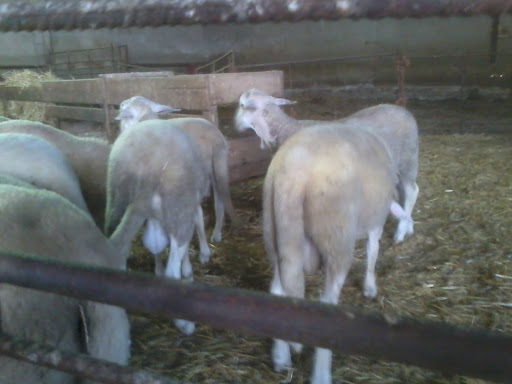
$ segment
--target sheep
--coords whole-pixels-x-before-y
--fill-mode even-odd
[[[126,254],[120,254],[113,242],[105,237],[87,214],[63,197],[51,191],[41,189],[10,176],[0,175],[0,242],[2,251],[31,255],[68,262],[78,262],[119,269],[124,269],[126,262]],[[128,318],[124,309],[99,303],[71,298],[6,284],[0,284],[0,319],[2,332],[15,337],[30,339],[75,353],[87,353],[94,357],[125,365],[129,359],[130,339]],[[0,355],[0,373],[3,383],[46,384],[65,384],[78,383],[79,379],[62,372],[30,364]]]
[[[396,105],[383,104],[364,109],[340,120],[332,121],[297,120],[287,115],[281,110],[280,106],[294,104],[295,102],[280,98],[273,97],[257,89],[251,89],[241,95],[235,117],[235,123],[240,131],[253,129],[262,141],[262,148],[266,146],[275,149],[282,145],[286,140],[296,132],[302,129],[320,124],[329,124],[336,123],[341,125],[347,122],[364,125],[369,130],[381,136],[391,151],[392,158],[399,175],[399,181],[397,188],[407,216],[411,216],[419,191],[416,181],[418,170],[418,130],[416,121],[411,113],[404,108]],[[406,235],[414,234],[413,221],[400,219],[394,238],[395,243],[403,241]]]
[[[228,144],[221,132],[215,125],[202,118],[178,118],[173,120],[175,125],[180,127],[196,141],[201,146],[204,165],[209,175],[210,182],[213,192],[216,222],[211,238],[212,242],[220,242],[222,238],[222,228],[224,220],[224,209],[228,214],[234,227],[239,226],[239,219],[236,214],[231,201],[229,185],[229,172],[228,163],[229,151]],[[120,106],[120,112],[116,119],[120,121],[120,131],[122,132],[133,127],[136,123],[147,120],[159,118],[158,113],[170,113],[180,111],[168,106],[156,103],[141,96],[135,96],[122,102]]]
[[[12,120],[0,123],[0,133],[23,133],[33,135],[48,141],[57,147],[68,159],[79,180],[82,192],[88,208],[99,228],[103,228],[103,223],[106,200],[106,179],[108,158],[110,151],[110,145],[104,140],[93,138],[84,138],[73,135],[42,123],[24,120]]]
[[[40,188],[50,190],[55,192],[66,198],[89,215],[89,212],[81,191],[78,180],[66,157],[54,146],[48,142],[32,135],[12,133],[2,133],[0,136],[0,174],[8,175],[15,177]]]
[[[270,292],[275,295],[304,298],[304,273],[312,273],[322,264],[325,275],[324,291],[321,297],[322,302],[336,304],[346,276],[351,266],[356,239],[367,237],[367,254],[368,262],[364,286],[364,296],[375,297],[377,290],[374,271],[379,248],[379,241],[389,211],[395,212],[405,219],[407,215],[393,199],[398,178],[389,152],[383,140],[353,120],[340,124],[319,124],[298,132],[289,138],[274,155],[264,181],[263,204],[263,232],[265,249],[273,265],[273,276]],[[329,349],[316,348],[312,384],[331,384],[330,370],[332,353]],[[291,367],[290,347],[299,352],[301,345],[276,339],[271,352],[275,371],[282,371]]]
[[[157,255],[169,244],[170,248],[168,263],[165,269],[165,276],[193,280],[192,269],[189,258],[188,249],[195,227],[202,218],[201,201],[207,193],[208,183],[208,176],[200,160],[201,156],[200,149],[194,141],[172,120],[149,120],[121,133],[113,145],[110,157],[107,178],[107,205],[105,219],[105,233],[108,237],[114,232],[122,219],[132,224],[126,226],[124,238],[130,243],[147,219],[146,233],[144,235],[144,244],[155,256],[155,267],[157,274],[162,274],[160,260]],[[182,320],[175,320],[177,327],[186,334],[191,334],[194,330],[194,323]]]

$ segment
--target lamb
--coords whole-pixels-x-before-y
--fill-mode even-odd
[[[360,124],[376,134],[380,135],[390,150],[393,162],[398,172],[399,180],[397,188],[407,216],[411,216],[419,191],[416,181],[418,170],[418,131],[416,122],[412,114],[404,108],[396,105],[384,104],[364,109],[341,120],[331,121],[297,120],[287,115],[281,110],[280,106],[294,104],[295,102],[280,98],[273,97],[257,89],[252,89],[241,95],[235,118],[236,125],[240,131],[253,129],[262,141],[262,148],[266,146],[275,149],[282,145],[289,137],[299,130],[320,124],[330,124],[334,123],[342,125],[346,123]],[[400,220],[394,238],[395,242],[399,243],[404,240],[405,236],[414,233],[414,228],[411,220]]]
[[[12,177],[3,175],[0,179],[0,242],[2,251],[27,254],[69,262],[79,262],[119,269],[125,268],[126,256],[119,253],[116,246],[102,234],[88,214],[61,196],[51,191],[40,189]],[[129,358],[130,341],[128,317],[124,309],[99,303],[71,298],[0,283],[0,317],[2,332],[15,337],[30,339],[48,344],[60,349],[76,353],[87,353],[94,357],[125,365]],[[4,383],[45,384],[64,384],[79,383],[78,379],[62,372],[0,356],[0,374]]]
[[[12,176],[24,181],[39,188],[53,191],[66,198],[89,215],[89,212],[81,191],[78,180],[66,157],[54,146],[48,142],[32,135],[12,133],[4,133],[0,135],[0,174]]]
[[[203,162],[209,176],[210,184],[213,191],[214,203],[216,220],[210,241],[218,242],[222,241],[222,228],[224,220],[224,213],[226,209],[234,227],[239,226],[239,219],[236,214],[231,201],[229,185],[229,171],[228,164],[229,150],[227,142],[218,128],[207,120],[200,118],[178,118],[173,120],[175,126],[179,126],[197,142],[201,148]],[[120,121],[120,132],[130,129],[139,122],[159,118],[159,113],[170,113],[180,111],[165,105],[159,104],[140,96],[135,96],[122,102],[120,106],[120,112],[116,119]]]
[[[79,180],[82,192],[88,208],[99,228],[103,228],[103,223],[106,200],[106,179],[108,158],[110,151],[110,145],[104,140],[93,138],[86,138],[78,137],[42,123],[24,120],[12,120],[0,123],[0,133],[21,133],[33,135],[48,141],[57,147],[68,159]]]
[[[319,124],[297,132],[282,145],[272,159],[264,183],[263,206],[263,231],[265,248],[273,265],[273,276],[270,292],[276,295],[304,298],[304,273],[312,273],[322,264],[325,272],[325,286],[321,301],[336,304],[347,274],[351,266],[356,239],[367,237],[367,254],[368,262],[363,293],[368,297],[376,297],[377,289],[374,270],[379,248],[379,241],[389,211],[395,212],[404,218],[408,217],[399,205],[392,202],[398,180],[392,160],[383,140],[352,119],[341,124]],[[316,384],[331,383],[330,369],[332,352],[318,347],[315,352],[315,362],[311,383]],[[291,367],[290,346],[297,352],[301,349],[300,345],[276,339],[273,346],[272,355],[275,371],[282,371]]]
[[[107,204],[105,220],[105,232],[108,237],[114,232],[121,221],[130,222],[125,227],[123,238],[128,242],[132,241],[143,224],[147,220],[146,232],[144,236],[144,244],[155,256],[156,273],[163,273],[158,255],[169,243],[170,247],[169,257],[165,272],[168,277],[193,280],[192,267],[189,260],[188,249],[194,231],[194,227],[202,218],[201,200],[207,194],[208,176],[201,162],[200,147],[172,120],[149,120],[137,124],[137,126],[122,132],[113,145],[109,161],[107,180]],[[176,320],[176,324],[180,330],[187,334],[194,332],[194,323],[182,320]]]

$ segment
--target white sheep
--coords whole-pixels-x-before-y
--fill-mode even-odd
[[[22,180],[39,188],[53,191],[66,198],[89,215],[89,212],[81,191],[79,182],[68,160],[55,146],[48,142],[35,136],[25,134],[9,133],[2,133],[0,136],[0,174],[8,175]]]
[[[124,237],[126,241],[131,242],[145,221],[148,221],[144,238],[144,243],[155,256],[156,272],[161,273],[160,260],[157,256],[169,243],[170,247],[169,257],[165,272],[167,277],[193,279],[192,270],[188,253],[188,247],[194,231],[194,226],[202,219],[201,201],[207,193],[208,177],[202,165],[200,149],[194,141],[172,120],[149,120],[137,124],[137,126],[121,133],[113,145],[109,161],[107,181],[107,204],[105,222],[105,233],[109,236],[114,232],[122,219],[130,223],[126,228]],[[175,324],[185,333],[189,334],[194,331],[194,323],[178,319]]]
[[[108,158],[110,151],[110,145],[104,140],[93,138],[85,138],[76,136],[42,123],[24,120],[11,120],[0,123],[0,133],[19,133],[30,134],[46,140],[56,146],[68,159],[80,182],[81,189],[85,200],[92,215],[99,228],[103,229],[103,224],[106,199],[106,179]]]
[[[320,124],[329,124],[336,123],[341,125],[347,122],[360,125],[381,136],[389,148],[393,161],[398,172],[399,180],[397,188],[407,216],[411,216],[419,191],[416,181],[418,170],[418,130],[416,121],[411,113],[404,108],[396,105],[383,104],[361,110],[343,119],[331,121],[298,120],[286,115],[279,106],[292,104],[296,102],[280,98],[273,97],[258,89],[252,89],[241,95],[235,119],[237,127],[241,130],[253,129],[262,141],[262,148],[266,146],[275,149],[282,145],[289,137],[299,130]],[[395,242],[400,242],[404,240],[405,236],[414,232],[412,220],[400,219],[394,238]]]
[[[228,143],[218,128],[210,122],[201,118],[173,118],[174,126],[178,126],[188,134],[201,146],[203,162],[209,177],[211,188],[213,192],[216,221],[211,240],[217,242],[221,241],[225,209],[228,214],[234,227],[239,226],[239,221],[232,204],[229,185],[229,169],[228,164],[229,152]],[[135,96],[122,102],[120,106],[120,112],[116,119],[120,121],[120,128],[121,132],[131,128],[139,122],[159,118],[159,113],[172,113],[180,110],[164,105],[159,104],[141,96]]]
[[[78,262],[119,269],[125,268],[126,255],[120,254],[115,246],[101,232],[89,216],[66,199],[53,192],[28,186],[25,182],[1,175],[0,181],[0,242],[2,251],[32,255],[69,262]],[[75,353],[87,353],[94,357],[125,365],[129,358],[130,341],[128,317],[124,309],[99,303],[71,298],[6,284],[0,284],[0,317],[2,332],[15,337],[29,339]],[[67,384],[76,383],[77,379],[68,374],[0,355],[0,374],[3,383],[46,384]]]
[[[348,122],[340,129],[339,124],[327,124],[312,126],[293,135],[281,146],[272,159],[264,182],[263,205],[263,231],[265,248],[273,265],[273,278],[270,290],[271,294],[303,298],[305,288],[304,273],[312,273],[322,264],[325,275],[325,285],[321,301],[336,305],[342,287],[353,260],[354,247],[357,239],[368,237],[366,250],[368,261],[364,285],[364,296],[373,297],[378,293],[375,278],[375,265],[379,249],[379,242],[387,216],[390,210],[406,218],[406,214],[393,199],[398,179],[388,150],[382,139],[360,125]],[[316,348],[312,384],[331,384],[331,350]],[[291,367],[290,346],[296,351],[300,351],[301,345],[276,339],[272,351],[274,367],[279,372]]]

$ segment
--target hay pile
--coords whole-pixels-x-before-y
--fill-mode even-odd
[[[24,70],[6,72],[3,76],[5,80],[2,85],[20,87],[23,89],[31,87],[40,87],[42,81],[59,80],[52,72],[39,72],[26,69]],[[6,112],[2,104],[2,115],[17,119],[22,119],[45,122],[45,107],[46,103],[34,102],[23,102],[9,101]]]
[[[420,193],[414,214],[416,233],[402,244],[393,245],[392,238],[396,222],[391,220],[385,228],[377,270],[377,281],[380,290],[377,300],[366,300],[362,294],[365,263],[363,246],[358,247],[355,262],[342,291],[341,303],[399,316],[411,316],[421,319],[442,321],[471,328],[480,327],[512,334],[512,242],[510,238],[512,218],[512,112],[507,105],[474,101],[470,104],[448,103],[421,103],[409,106],[418,119],[421,132],[420,173],[419,179]],[[185,382],[212,384],[229,383],[307,383],[311,368],[312,348],[306,348],[301,355],[294,357],[295,368],[286,375],[273,372],[270,358],[271,340],[258,338],[198,325],[196,333],[190,336],[181,335],[168,320],[132,316],[132,365],[161,373]],[[268,291],[271,273],[262,244],[260,220],[262,179],[258,179],[233,186],[233,197],[236,210],[246,219],[246,226],[241,233],[226,233],[225,240],[214,248],[215,254],[207,265],[195,265],[195,280],[212,284]],[[411,366],[376,361],[356,356],[344,356],[335,353],[333,361],[333,383],[402,383],[477,384],[485,381],[456,376],[451,377]],[[334,118],[366,106],[354,101],[348,103],[331,95],[302,95],[301,104],[310,106],[310,110],[296,108],[299,117]],[[141,247],[136,247],[129,267],[141,271],[152,272],[152,258]],[[317,297],[322,283],[322,276],[309,277],[309,298]],[[197,249],[193,248],[192,258],[196,260]],[[211,206],[204,211],[212,212]]]

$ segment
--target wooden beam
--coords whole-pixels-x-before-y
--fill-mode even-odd
[[[104,123],[105,115],[103,109],[99,108],[81,107],[70,106],[66,106],[46,105],[46,116],[60,119],[73,120],[93,121],[94,122]],[[111,120],[113,123],[114,119]]]
[[[85,79],[83,80],[71,80],[45,81],[40,83],[43,91],[44,101],[51,103],[80,104],[92,104],[103,105],[103,91],[101,81],[100,79]]]
[[[209,75],[210,84],[210,102],[215,105],[224,105],[238,103],[240,95],[251,88],[257,88],[273,96],[283,96],[284,86],[283,71],[266,71],[264,72],[221,73],[223,74]]]

